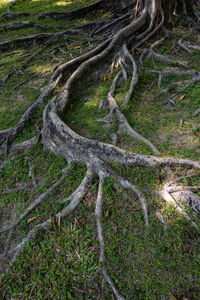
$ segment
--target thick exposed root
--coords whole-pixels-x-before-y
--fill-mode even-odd
[[[197,5],[193,4],[193,11],[196,18],[198,25],[200,22],[200,13],[198,9]]]
[[[57,30],[58,29],[65,29],[69,28],[69,25],[63,26],[50,26],[44,25],[37,23],[26,21],[23,21],[19,22],[15,22],[3,25],[0,28],[2,28],[4,30],[18,30],[30,27],[35,27],[39,29],[39,30],[44,29],[46,30],[51,29]],[[103,24],[106,22],[103,20],[97,20],[99,21],[94,21],[89,23],[75,26],[74,30],[77,29],[82,29],[86,28],[95,27],[101,24]]]

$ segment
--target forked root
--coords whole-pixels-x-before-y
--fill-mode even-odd
[[[122,70],[120,70],[115,77],[110,87],[110,89],[106,99],[106,103],[109,107],[109,112],[107,116],[102,119],[97,120],[103,123],[109,123],[110,119],[114,116],[116,116],[118,121],[118,134],[122,135],[123,133],[127,134],[135,140],[141,142],[145,144],[151,149],[153,153],[160,154],[160,151],[149,141],[137,132],[131,127],[123,113],[121,111],[116,101],[115,100],[114,96],[116,92],[116,89],[123,75],[122,74]],[[137,68],[135,63],[125,44],[122,47],[126,58],[128,57],[131,62],[133,65],[133,74],[129,90],[125,97],[124,103],[128,104],[127,100],[128,101],[129,101],[132,95],[133,90],[138,80],[137,72]],[[102,101],[101,104],[99,105],[102,105]]]
[[[118,179],[117,179],[120,185],[125,189],[131,189],[133,192],[138,198],[140,202],[144,213],[144,218],[147,229],[149,227],[149,223],[148,212],[146,200],[144,194],[135,186],[130,182],[129,181],[122,178],[118,177]]]

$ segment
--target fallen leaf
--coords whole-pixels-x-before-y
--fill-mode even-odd
[[[106,217],[110,216],[109,215],[109,210],[107,210],[105,216]]]
[[[198,132],[195,133],[199,136],[200,136],[200,133]]]
[[[179,99],[182,100],[185,98],[185,95],[181,95]]]
[[[40,130],[40,127],[36,122],[35,125],[34,125],[37,130]]]
[[[35,217],[32,217],[27,220],[27,225],[33,221],[37,219],[36,215]]]
[[[53,180],[52,182],[53,184],[57,182],[59,180]]]
[[[168,155],[164,153],[162,153],[161,152],[160,157],[168,157]]]
[[[85,219],[86,218],[82,218],[78,219],[78,224],[80,225]]]
[[[140,55],[142,52],[140,48],[137,48],[135,49],[137,54]]]
[[[52,224],[55,230],[57,228],[57,224],[55,215],[53,215],[52,218],[51,222],[52,220]]]
[[[169,290],[169,296],[171,300],[179,300],[172,294]]]

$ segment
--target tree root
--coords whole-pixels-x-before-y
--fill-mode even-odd
[[[44,102],[46,98],[50,93],[57,85],[59,82],[61,78],[61,76],[54,81],[56,82],[50,82],[48,86],[44,88],[42,92],[36,101],[36,102],[31,105],[22,116],[17,124],[12,128],[5,130],[0,131],[0,143],[1,143],[6,139],[7,142],[9,142],[13,141],[16,136],[21,132],[26,125],[26,122],[29,121],[33,114]],[[13,145],[10,150],[11,151],[15,151],[22,147],[26,147],[28,145]],[[32,139],[31,146],[35,140],[34,138],[34,141]]]
[[[157,194],[160,196],[167,202],[172,204],[177,211],[184,216],[187,220],[191,221],[191,219],[185,211],[178,205],[174,199],[167,190],[166,191],[165,189],[161,191]],[[193,222],[191,222],[193,226],[197,229],[198,229],[198,227],[196,223],[192,221]]]
[[[67,30],[65,31],[54,33],[42,33],[30,36],[18,38],[8,41],[1,43],[0,44],[0,51],[2,52],[7,51],[17,46],[19,47],[22,45],[29,45],[34,43],[38,43],[40,44],[44,42],[46,40],[48,40],[48,45],[57,41],[63,36],[75,34],[80,33],[76,30]]]
[[[45,198],[59,185],[66,176],[68,174],[64,174],[59,180],[50,187],[47,191],[43,193],[32,202],[31,205],[27,208],[23,214],[21,214],[17,221],[16,221],[12,224],[5,227],[0,230],[0,233],[3,233],[14,229],[29,213],[39,205],[40,205]]]
[[[194,193],[191,190],[199,191],[200,190],[199,187],[188,187],[188,189],[181,189],[179,191],[177,187],[177,191],[174,192],[173,190],[172,194],[173,198],[179,203],[186,203],[188,207],[190,207],[197,215],[200,219],[200,197],[199,197]]]
[[[3,19],[14,19],[22,17],[26,17],[30,16],[30,13],[7,13],[3,15],[2,18]]]
[[[38,142],[36,137],[20,144],[9,145],[22,130],[37,108],[43,104],[46,98],[57,85],[65,82],[62,91],[52,98],[45,108],[43,114],[43,127],[41,133],[43,145],[57,155],[63,156],[70,165],[73,160],[84,163],[87,167],[87,172],[80,186],[67,198],[62,201],[63,206],[70,201],[69,205],[60,210],[54,217],[58,226],[60,226],[60,219],[71,213],[78,205],[87,192],[87,188],[96,174],[99,179],[99,185],[95,211],[98,238],[100,246],[100,258],[101,268],[104,278],[109,284],[116,298],[121,300],[126,298],[121,296],[114,284],[106,268],[104,237],[101,223],[103,199],[103,186],[105,177],[115,175],[116,179],[116,190],[119,184],[123,189],[129,189],[136,195],[140,202],[143,210],[146,227],[149,227],[148,211],[145,196],[134,184],[115,174],[112,168],[112,163],[118,163],[124,166],[142,167],[149,168],[155,171],[165,166],[182,166],[195,169],[200,169],[200,162],[187,159],[182,159],[171,157],[157,157],[160,153],[154,145],[136,132],[131,127],[114,99],[116,88],[122,80],[126,80],[131,72],[132,80],[127,94],[123,103],[128,104],[131,99],[134,87],[138,81],[137,66],[127,47],[133,40],[135,49],[154,34],[164,24],[164,15],[160,1],[153,0],[145,2],[144,8],[135,10],[136,16],[127,26],[119,30],[114,36],[112,35],[100,45],[87,53],[60,66],[53,74],[48,85],[44,88],[36,101],[23,115],[17,124],[12,128],[0,131],[0,143],[5,142],[4,148],[5,152],[24,150]],[[137,140],[146,143],[155,155],[142,155],[123,150],[116,146],[85,138],[74,132],[63,120],[63,116],[73,100],[74,90],[92,77],[98,78],[111,63],[115,57],[119,57],[121,69],[114,79],[106,99],[109,110],[108,115],[102,120],[107,123],[113,115],[117,118],[119,128],[117,134],[127,134]],[[44,230],[53,223],[50,217],[48,220],[34,226],[15,248],[9,249],[9,241],[5,248],[4,253],[0,255],[1,260],[9,256],[12,264],[23,250],[28,242],[37,234],[38,230]],[[63,179],[68,174],[65,174],[45,192],[35,199],[27,209],[20,216],[18,220],[2,229],[0,233],[11,232],[36,206],[40,205],[45,198]],[[175,187],[168,184],[163,187],[159,194],[163,199],[174,204],[177,210],[189,220],[191,219],[174,200],[174,193],[179,192],[180,185]],[[180,70],[173,68],[163,72],[155,70],[145,70],[149,72],[154,72],[160,75],[176,74],[193,75],[192,81],[188,85],[199,80],[199,73],[193,70]],[[176,62],[157,53],[153,50],[159,43],[153,45],[148,52],[155,58],[168,63]],[[10,42],[0,43],[0,49],[9,49]],[[50,38],[47,33],[46,37],[42,36],[38,37],[38,41]],[[93,5],[99,7],[105,1],[101,0]],[[87,7],[79,11],[79,15],[91,8]],[[65,34],[66,32],[53,35],[53,39]],[[19,39],[16,44],[25,43],[24,39]],[[197,191],[200,186],[194,186],[190,190]],[[26,42],[33,41],[34,37],[28,37]],[[68,16],[73,17],[75,12],[69,12]],[[50,14],[42,14],[41,17],[53,16]],[[181,67],[185,66],[182,62],[178,62]],[[6,167],[4,161],[0,168]],[[193,222],[193,226],[197,229],[197,225]],[[183,186],[182,190],[187,190]]]
[[[32,165],[30,160],[28,160],[29,167],[29,171],[28,175],[30,179],[31,177],[34,188],[37,188],[37,185],[34,173],[34,169],[33,165]],[[24,158],[28,159],[28,157],[26,157]]]
[[[14,192],[23,191],[25,191],[31,188],[32,186],[31,184],[27,184],[23,186],[19,186],[15,188],[9,189],[4,190],[2,193],[2,195],[10,194]]]
[[[122,296],[121,296],[119,292],[115,286],[106,268],[105,263],[105,246],[103,234],[103,229],[101,223],[102,212],[103,198],[103,187],[104,179],[103,175],[102,175],[99,180],[98,196],[97,197],[95,212],[96,217],[96,221],[98,237],[100,248],[100,252],[99,261],[101,265],[101,269],[104,277],[110,286],[114,294],[118,300],[123,300],[126,299]]]
[[[175,101],[174,103],[175,98],[188,88],[190,85],[195,83],[199,81],[200,81],[200,74],[196,74],[198,75],[195,75],[191,81],[190,81],[185,85],[177,92],[172,96],[165,101],[165,104],[168,104],[169,108],[170,106],[174,107],[175,105]]]
[[[177,185],[177,183],[182,181],[183,180],[188,180],[192,177],[196,176],[196,174],[195,173],[187,176],[182,176],[172,181],[167,182],[164,186],[164,190],[167,190],[168,193],[172,194],[173,198],[177,199],[178,203],[182,202],[183,203],[187,203],[199,216],[200,218],[200,198],[192,192],[196,192],[200,191],[200,186],[197,185],[193,186],[185,186],[182,184]]]
[[[153,50],[150,47],[149,52],[149,53],[147,57],[149,58],[152,57],[160,61],[161,62],[163,62],[167,64],[176,64],[182,67],[182,66],[187,67],[187,63],[185,62],[177,61],[168,57],[157,53]]]
[[[81,8],[80,9],[66,12],[55,12],[41,13],[39,17],[40,19],[43,18],[48,18],[46,17],[57,19],[62,19],[71,18],[69,19],[79,18],[86,15],[87,14],[96,10],[101,10],[99,9],[105,8],[103,1],[98,1],[88,6]]]
[[[180,202],[184,203],[184,202],[188,204],[196,213],[200,215],[200,198],[196,195],[190,191],[197,192],[200,190],[200,186],[188,186],[178,185],[176,184],[184,179],[189,179],[192,177],[196,176],[196,174],[191,174],[187,176],[182,176],[172,181],[166,182],[159,194],[166,202],[172,203],[175,208],[177,211],[185,216],[185,218],[191,221],[191,219],[181,206],[179,204]],[[192,224],[195,228],[198,228],[197,224],[193,221]]]
[[[117,117],[118,121],[118,132],[120,135],[125,133],[129,135],[131,137],[136,140],[144,143],[151,149],[153,153],[157,153],[158,154],[160,153],[158,149],[149,141],[142,136],[134,130],[133,129],[129,124],[125,117],[121,112],[116,102],[111,93],[109,93],[107,97],[110,109],[110,113],[103,119],[103,121],[107,119],[108,119],[114,115]]]
[[[36,25],[32,22],[24,21],[22,22],[16,22],[4,25],[3,25],[0,27],[4,30],[18,30],[34,26]]]
[[[126,59],[130,60],[130,61],[132,65],[132,70],[133,68],[131,83],[130,82],[130,87],[127,94],[126,95],[124,101],[124,105],[127,105],[129,102],[132,96],[134,88],[138,81],[137,68],[137,66],[133,58],[127,48],[126,44],[124,44],[122,48],[122,50],[126,58]]]
[[[114,97],[116,90],[118,84],[122,75],[122,71],[119,71],[114,80],[110,88],[110,90],[107,96],[107,101],[110,111],[108,115],[102,119],[98,120],[99,121],[105,123],[103,122],[108,122],[110,118],[111,118],[115,115],[117,117],[118,123],[118,134],[122,134],[126,133],[127,134],[134,139],[138,141],[143,142],[147,145],[149,146],[153,153],[157,153],[158,154],[160,153],[158,149],[149,141],[136,132],[129,124],[125,117],[122,113],[117,104],[114,98]],[[125,97],[124,103],[126,103],[130,98],[133,91],[133,89],[138,80],[137,73],[137,68],[135,63],[127,49],[126,45],[123,45],[123,50],[125,53],[126,57],[130,59],[134,69],[130,86],[128,93]]]
[[[192,53],[193,55],[193,51],[190,50],[183,41],[183,39],[181,39],[178,41],[178,45],[184,50],[191,55]]]
[[[193,115],[193,117],[195,117],[199,115],[200,113],[200,108],[198,109],[197,109]]]
[[[8,154],[19,151],[20,150],[24,150],[22,151],[30,149],[39,142],[40,136],[39,134],[38,136],[36,136],[32,138],[21,143],[11,144],[11,146],[7,145],[5,145],[6,147],[5,146],[5,151],[3,151],[7,154]],[[8,140],[7,141],[8,143]]]
[[[55,215],[55,219],[62,218],[64,217],[73,211],[79,204],[81,200],[84,196],[86,193],[88,186],[88,185],[91,181],[93,177],[93,174],[90,169],[88,169],[84,179],[83,180],[79,187],[67,198],[62,201],[62,204],[64,204],[69,201],[70,201],[69,205],[63,208],[60,212]],[[37,234],[38,230],[45,230],[52,222],[51,218],[49,218],[49,219],[42,223],[38,224],[31,230],[29,232],[26,237],[22,239],[21,243],[20,243],[15,247],[13,249],[7,250],[7,253],[3,252],[0,256],[0,260],[5,259],[5,255],[8,254],[6,255],[12,256],[11,263],[12,265],[18,256],[24,249],[27,243],[30,242],[33,237]],[[20,217],[16,222],[6,228],[5,228],[0,231],[1,233],[7,231],[13,230],[19,223],[19,222],[27,216],[31,210],[32,210],[38,205],[39,205],[46,195],[50,193],[63,179],[66,175],[63,175],[60,180],[53,185],[48,191],[44,193],[32,203],[32,205],[28,208],[26,210]]]
[[[117,31],[112,28],[114,28],[118,27],[120,24],[127,23],[130,17],[131,13],[132,12],[127,12],[129,13],[124,14],[121,16],[113,20],[112,20],[103,26],[96,30],[92,33],[92,37],[94,35],[98,35],[103,32],[107,32],[108,35],[109,33],[110,35],[111,31],[113,36],[113,31]]]
[[[162,214],[158,211],[156,211],[155,214],[156,218],[162,223],[165,231],[166,231],[167,227],[167,223],[165,219]]]
[[[197,6],[194,4],[193,5],[193,11],[196,18],[198,25],[200,22],[200,13]]]
[[[126,189],[131,189],[133,192],[138,198],[140,202],[144,213],[144,218],[147,229],[149,226],[149,224],[148,211],[145,197],[141,191],[136,188],[132,183],[127,180],[122,179],[124,178],[119,178],[118,176],[118,181],[121,186]]]
[[[19,75],[24,73],[23,72],[18,70],[14,68],[13,67],[12,71],[2,78],[0,80],[0,87],[4,87],[6,83],[9,79],[15,75]]]
[[[15,158],[15,156],[13,157],[8,160],[4,160],[0,165],[0,171],[1,171],[5,168],[7,163],[10,161],[14,160]]]

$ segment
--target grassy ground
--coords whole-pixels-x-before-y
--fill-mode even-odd
[[[116,171],[136,184],[139,189],[143,190],[148,200],[150,223],[149,231],[146,230],[140,205],[135,197],[128,190],[125,195],[120,189],[116,191],[113,187],[116,178],[107,178],[104,188],[105,198],[103,217],[103,225],[105,233],[107,265],[114,281],[122,294],[127,295],[127,299],[145,299],[150,300],[181,299],[184,294],[187,299],[200,299],[200,241],[198,233],[172,206],[163,202],[156,193],[162,186],[164,182],[176,175],[184,175],[186,170],[179,168],[173,170],[163,169],[156,173],[145,169],[135,168],[123,168],[117,164],[112,166]],[[5,299],[114,299],[107,284],[102,280],[98,258],[98,246],[94,212],[98,183],[94,180],[88,189],[87,195],[74,213],[62,221],[61,228],[53,226],[44,233],[40,232],[20,256],[7,274],[0,275],[0,298]],[[173,110],[168,110],[164,104],[167,96],[157,97],[158,93],[172,81],[183,80],[180,76],[164,78],[161,88],[157,88],[157,75],[139,72],[140,79],[129,106],[123,108],[122,101],[128,87],[128,83],[118,89],[116,98],[123,112],[134,129],[150,140],[161,152],[163,156],[176,156],[182,158],[200,159],[199,137],[200,133],[199,120],[191,117],[200,104],[200,83],[191,86],[177,98],[176,104]],[[0,129],[11,127],[18,121],[21,115],[38,96],[41,88],[47,83],[53,71],[57,66],[86,51],[89,47],[85,42],[83,35],[69,37],[66,44],[64,39],[59,40],[59,48],[53,52],[54,45],[48,46],[31,61],[26,64],[25,59],[40,48],[36,44],[27,48],[23,47],[2,53],[0,57],[0,79],[14,68],[23,72],[15,75],[1,88]],[[1,226],[10,223],[20,215],[35,197],[45,191],[62,176],[62,169],[66,167],[64,158],[56,157],[38,143],[35,147],[25,153],[20,152],[11,158],[1,157],[8,160],[6,167],[0,172],[0,204]],[[105,129],[97,120],[106,115],[106,109],[99,113],[98,104],[106,96],[113,78],[109,74],[99,82],[89,84],[82,93],[74,96],[74,103],[63,117],[69,126],[77,132],[89,138],[109,142],[110,134],[116,131],[117,125],[115,118],[110,129]],[[32,212],[21,224],[17,231],[10,237],[12,246],[35,225],[55,214],[63,207],[61,201],[77,188],[84,176],[87,167],[74,162],[67,177],[61,183],[46,199],[41,206]],[[68,25],[73,28],[71,20],[56,21],[51,19],[37,20],[38,13],[42,11],[65,11],[81,7],[95,1],[43,1],[19,0],[13,8],[13,12],[31,12],[28,20],[49,26]],[[20,142],[38,133],[42,125],[42,109],[39,109],[33,119],[16,141]],[[125,134],[118,141],[118,147],[139,153],[151,154],[150,149],[141,143],[136,143]],[[40,32],[51,32],[52,29],[40,30],[35,27],[16,31],[5,31],[0,28],[0,37],[1,41]],[[37,188],[32,187],[25,191],[4,194],[4,190],[30,183],[29,170],[29,161],[33,165]],[[180,25],[172,40],[163,42],[159,49],[159,53],[171,55],[174,39],[178,39],[185,32]],[[200,53],[196,51],[192,57],[181,51],[181,57],[189,62],[189,67],[199,69]],[[105,11],[72,22],[78,24],[105,17]],[[156,211],[162,213],[168,225],[166,231],[155,215]],[[0,4],[0,15],[6,13],[7,5],[12,1],[4,0]],[[200,183],[200,173],[188,184],[193,185]],[[2,253],[6,235],[1,235],[0,240],[0,249]],[[146,59],[145,66],[152,67],[152,62]],[[157,62],[157,69],[168,67]],[[21,18],[14,21],[27,20],[27,18]],[[6,24],[11,21],[5,20],[1,24]],[[198,217],[192,216],[198,224]]]

